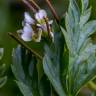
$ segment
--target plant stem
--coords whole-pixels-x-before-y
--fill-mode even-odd
[[[44,20],[45,20],[48,33],[49,38],[51,38],[50,31],[50,24],[49,26],[48,21],[45,17]]]
[[[22,0],[34,13],[38,12],[37,11],[37,9],[32,6],[27,0]]]
[[[39,59],[42,60],[43,57],[41,56],[36,52],[27,45],[25,45],[27,44],[22,41],[21,40],[18,36],[18,35],[8,32],[10,33],[7,34],[11,37],[24,47],[33,54]]]
[[[41,8],[36,4],[34,0],[29,0],[29,2],[38,10]]]
[[[88,85],[89,85],[90,88],[96,91],[96,85],[93,81],[89,81]]]
[[[59,18],[57,14],[50,1],[51,0],[45,0],[48,5],[48,6],[50,9],[53,15],[57,22],[58,24],[59,22]]]

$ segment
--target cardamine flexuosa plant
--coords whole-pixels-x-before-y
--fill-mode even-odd
[[[52,20],[48,17],[48,13],[45,9],[41,9],[35,1],[31,0],[22,0],[24,4],[32,10],[32,15],[28,12],[24,12],[24,19],[22,22],[22,29],[18,30],[17,33],[13,34],[14,33],[9,33],[9,35],[19,43],[18,47],[17,48],[13,50],[12,58],[13,64],[11,65],[12,71],[16,79],[15,81],[23,95],[24,96],[77,96],[83,86],[85,86],[88,82],[93,80],[95,78],[96,74],[96,43],[94,43],[91,36],[96,32],[96,20],[90,20],[91,11],[91,7],[89,7],[89,0],[80,0],[81,4],[81,7],[79,7],[77,0],[69,0],[69,4],[68,11],[66,11],[65,15],[61,15],[63,16],[59,18],[57,13],[54,9],[52,5],[50,0],[45,0],[48,5],[54,19]],[[27,42],[36,46],[35,48],[31,48],[33,47],[27,44]],[[36,48],[39,50],[34,49]]]

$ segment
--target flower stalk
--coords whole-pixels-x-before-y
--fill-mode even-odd
[[[17,34],[14,34],[10,32],[9,31],[8,35],[18,42],[18,43],[24,47],[34,55],[39,59],[42,60],[43,57],[41,56],[31,48],[29,47],[27,46],[29,45],[25,45],[27,44],[22,41],[21,40],[18,36]]]
[[[26,3],[27,7],[28,7],[34,12],[32,13],[36,13],[38,9],[36,8],[38,7],[34,6],[33,2],[32,5],[29,1],[25,0],[22,0],[25,5]]]
[[[36,4],[34,0],[29,0],[29,3],[33,4],[31,5],[34,6],[35,9],[40,10],[41,8],[37,5],[39,4]]]
[[[57,22],[58,24],[59,22],[59,18],[57,14],[50,1],[51,0],[45,0],[47,4],[53,15]]]
[[[48,33],[48,35],[51,39],[50,29],[50,25],[48,24],[48,20],[45,18],[44,17],[45,20]]]

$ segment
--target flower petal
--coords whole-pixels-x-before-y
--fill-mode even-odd
[[[40,11],[36,13],[35,16],[35,17],[37,20],[38,21],[42,19],[44,19],[44,17],[47,17],[47,14],[45,10],[41,9],[42,10],[38,10]]]
[[[23,33],[24,33],[28,32],[26,33],[30,32],[29,33],[33,31],[32,27],[30,27],[32,26],[26,23],[23,29]]]
[[[49,23],[47,24],[51,25],[53,22],[53,20],[51,20],[47,22]]]
[[[32,28],[31,29],[31,25],[27,24],[26,24],[23,29],[23,31],[21,35],[21,38],[25,41],[31,41],[32,39],[32,34],[34,34],[34,32]]]
[[[35,22],[35,20],[30,16],[28,12],[25,12],[24,15],[24,22],[30,24],[34,24]]]

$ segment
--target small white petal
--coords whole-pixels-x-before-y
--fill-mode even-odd
[[[23,33],[27,33],[25,32],[30,33],[33,31],[33,30],[31,26],[32,25],[30,25],[26,23],[23,29]]]
[[[40,18],[46,17],[47,15],[46,11],[44,10],[39,10],[39,14]]]
[[[30,16],[28,12],[25,12],[24,15],[24,19],[25,23],[34,24],[35,22],[35,20]]]
[[[32,34],[22,34],[21,37],[24,41],[31,41],[32,40],[32,36],[29,36]]]
[[[43,19],[45,18],[43,17],[47,17],[47,14],[45,10],[41,9],[42,10],[38,10],[40,11],[35,14],[35,19],[36,17],[37,21]]]
[[[49,23],[47,24],[51,25],[53,22],[53,20],[51,20],[47,22]]]
[[[25,41],[31,41],[32,39],[32,34],[35,32],[33,30],[29,24],[26,24],[23,29],[23,31],[21,35],[21,38]]]

